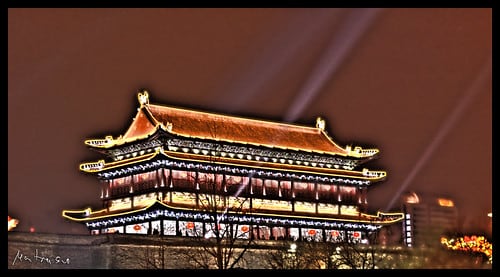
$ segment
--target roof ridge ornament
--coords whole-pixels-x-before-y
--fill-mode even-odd
[[[138,99],[139,103],[141,106],[149,104],[149,102],[148,91],[145,89],[141,89],[138,93]]]
[[[316,122],[316,128],[318,128],[323,131],[325,130],[325,124],[326,124],[324,119],[320,117],[317,117]]]

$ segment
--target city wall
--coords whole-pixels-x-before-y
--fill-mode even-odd
[[[89,235],[70,235],[8,232],[8,252],[7,259],[8,269],[145,269],[149,268],[170,269],[187,269],[192,267],[185,258],[179,258],[178,252],[187,250],[186,242],[181,238],[166,238],[162,239],[164,257],[160,260],[164,263],[159,264],[158,259],[159,252],[158,237],[144,238],[144,237],[114,234],[93,236]],[[245,256],[245,268],[265,269],[269,267],[259,258],[264,250],[260,249],[249,249]],[[156,260],[156,264],[150,263]]]
[[[186,253],[201,253],[192,246],[199,246],[200,241],[194,241],[181,237],[168,237],[119,234],[93,235],[72,235],[13,232],[8,232],[7,268],[12,270],[21,269],[160,269],[190,269],[201,268],[194,266]],[[491,268],[491,264],[483,264],[480,259],[454,254],[450,254],[441,250],[437,252],[431,248],[427,249],[422,248],[411,250],[400,247],[379,248],[375,255],[391,255],[392,258],[386,261],[393,264],[377,264],[383,268]],[[269,257],[272,249],[288,250],[292,242],[276,240],[278,241],[255,241],[252,247],[247,249],[243,259],[236,268],[253,269],[271,269]],[[290,268],[286,264],[284,268]],[[216,268],[213,264],[211,268]]]

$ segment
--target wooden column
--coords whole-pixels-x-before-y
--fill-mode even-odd
[[[253,207],[253,190],[252,183],[252,179],[251,175],[248,179],[248,183],[250,190],[250,202],[249,207],[251,211]]]
[[[200,191],[199,184],[199,174],[198,169],[196,169],[195,176],[195,184],[196,188],[195,197],[195,207],[198,208],[199,208],[199,189]]]
[[[337,185],[337,198],[338,214],[342,213],[341,212],[341,204],[342,198],[340,189],[340,185],[337,184],[336,187]]]
[[[314,182],[314,186],[315,200],[315,212],[317,215],[318,211],[318,204],[319,206],[318,199],[319,201],[318,192],[318,183],[316,182]]]

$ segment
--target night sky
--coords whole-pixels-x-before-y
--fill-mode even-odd
[[[150,103],[171,105],[256,118],[275,120],[314,126],[316,117],[321,115],[326,121],[326,129],[335,142],[344,147],[349,144],[380,150],[379,158],[363,166],[370,169],[387,171],[387,180],[372,186],[368,194],[368,205],[372,211],[397,211],[400,207],[399,197],[405,190],[451,197],[459,208],[465,229],[483,224],[492,208],[492,12],[489,8],[405,9],[281,9],[199,9],[191,8],[117,9],[9,8],[8,14],[8,214],[21,220],[15,231],[28,231],[31,226],[38,232],[61,233],[88,233],[83,225],[62,219],[62,209],[101,208],[98,180],[79,171],[79,163],[98,160],[103,157],[85,147],[84,139],[123,135],[138,109],[137,91],[144,87],[150,91]]]

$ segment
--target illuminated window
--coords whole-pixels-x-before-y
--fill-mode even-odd
[[[147,172],[139,174],[137,176],[137,181],[140,182],[141,182],[154,179],[156,177],[153,174],[153,172]]]
[[[301,231],[302,237],[309,241],[322,241],[323,235],[321,229],[314,229],[302,228]]]
[[[226,178],[226,184],[229,185],[238,185],[242,183],[242,177],[240,176],[227,175]]]
[[[406,203],[417,204],[420,202],[418,195],[415,193],[413,193],[409,195],[406,198]]]
[[[248,239],[250,236],[249,237],[250,232],[250,228],[249,225],[235,225],[234,227],[236,230],[236,238]]]
[[[245,183],[243,181],[243,177],[240,176],[226,175],[226,183],[227,191],[228,193],[233,195],[242,191],[248,183],[249,182]]]
[[[338,242],[340,242],[344,240],[344,231],[338,230],[326,230],[327,237],[327,241]]]
[[[113,227],[104,229],[103,232],[104,233],[124,233],[124,227],[122,226],[116,226],[118,227]]]
[[[247,198],[241,197],[237,197],[229,196],[227,199],[227,207],[235,209],[235,210],[248,209],[250,208],[250,202]]]
[[[281,189],[281,194],[283,198],[291,198],[291,182],[289,181],[281,181],[280,185]]]
[[[266,194],[266,195],[276,197],[278,197],[278,181],[276,180],[265,180],[264,183]]]
[[[324,200],[328,200],[333,198],[335,194],[335,190],[336,186],[335,185],[325,184],[318,184],[318,193],[319,199]]]
[[[176,224],[175,220],[164,220],[163,223],[163,231],[164,235],[172,235],[172,236],[176,235]]]
[[[151,222],[152,230],[152,234],[156,235],[157,233],[158,235],[161,229],[161,222],[160,220],[156,220]]]
[[[252,178],[251,181],[252,190],[253,194],[258,195],[263,195],[263,180],[259,178]]]
[[[206,229],[205,238],[218,237],[220,238],[229,236],[230,234],[230,227],[233,225],[228,225],[221,223],[216,225],[216,223],[209,223],[211,224],[206,224]]]
[[[129,178],[125,177],[121,178],[119,178],[112,180],[113,187],[121,185],[126,184]]]
[[[319,203],[318,206],[318,212],[321,213],[334,214],[338,214],[338,205],[328,204],[323,203]]]
[[[292,240],[297,240],[299,237],[299,228],[289,228],[289,235]]]
[[[148,223],[139,223],[135,224],[127,225],[125,228],[125,233],[130,234],[147,234],[148,232]]]
[[[311,199],[315,196],[314,191],[314,183],[302,182],[295,182],[294,185],[294,189],[295,195],[297,199]]]
[[[439,206],[449,207],[453,207],[454,205],[453,201],[448,199],[440,198],[438,198],[438,202]]]
[[[179,229],[181,236],[200,237],[202,236],[203,226],[204,225],[200,222],[184,221],[179,221]]]

